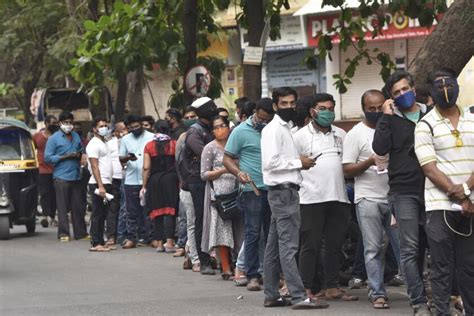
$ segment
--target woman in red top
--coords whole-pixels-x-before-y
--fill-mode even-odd
[[[175,159],[176,141],[171,139],[168,135],[159,133],[146,145],[144,151],[143,178],[143,184],[141,196],[145,195],[146,206],[145,206],[154,225],[153,240],[152,244],[156,246],[157,252],[165,252],[169,253],[177,251],[174,244],[175,230],[175,218],[176,212],[179,202],[179,193],[178,178],[175,165]],[[166,246],[163,245],[163,239],[166,239]]]

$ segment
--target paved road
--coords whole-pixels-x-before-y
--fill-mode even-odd
[[[296,312],[288,308],[268,309],[263,308],[263,292],[249,292],[244,288],[234,287],[230,281],[221,281],[219,276],[204,276],[182,269],[182,258],[174,258],[170,255],[155,252],[150,248],[140,248],[129,250],[120,249],[109,253],[88,253],[88,241],[72,241],[68,243],[59,243],[55,238],[56,234],[55,229],[38,227],[38,233],[34,236],[23,235],[24,227],[15,228],[12,240],[0,242],[0,315],[6,316],[15,315],[188,315],[253,315],[257,314],[276,315],[303,313],[316,313],[312,311]],[[354,291],[362,299],[357,302],[333,302],[328,310],[316,312],[320,315],[409,315],[411,311],[404,293],[404,288],[389,288],[392,309],[388,311],[374,311],[365,298],[366,290]],[[236,299],[243,294],[243,300]]]

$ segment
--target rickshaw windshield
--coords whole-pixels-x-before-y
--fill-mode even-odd
[[[0,160],[22,160],[33,159],[35,158],[33,149],[30,141],[31,137],[26,131],[19,129],[11,129],[8,128],[4,129],[0,129]]]

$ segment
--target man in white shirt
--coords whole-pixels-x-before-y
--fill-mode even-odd
[[[95,117],[93,128],[94,136],[88,144],[86,148],[86,152],[89,160],[89,170],[92,175],[89,181],[89,189],[93,192],[92,209],[90,233],[91,237],[91,246],[90,251],[97,251],[102,252],[111,250],[105,246],[104,237],[104,227],[106,218],[110,208],[110,201],[107,200],[106,194],[111,193],[113,172],[109,149],[105,141],[108,131],[108,123],[106,119],[102,117]]]
[[[287,306],[292,303],[280,297],[279,291],[280,273],[282,269],[289,290],[292,297],[293,309],[306,309],[327,308],[329,305],[320,301],[309,298],[306,294],[296,263],[296,254],[298,250],[299,232],[301,222],[300,218],[298,189],[302,179],[300,169],[308,169],[314,166],[314,160],[305,155],[300,156],[295,148],[292,137],[290,121],[296,120],[296,104],[297,94],[294,89],[287,87],[274,89],[272,94],[273,106],[276,113],[273,120],[263,129],[261,143],[263,180],[268,189],[268,201],[272,212],[271,221],[264,259],[264,292],[265,296],[264,307],[271,307]]]
[[[398,235],[397,230],[391,227],[391,213],[388,205],[387,196],[389,188],[388,181],[388,173],[378,173],[372,146],[376,124],[383,114],[382,107],[385,100],[382,92],[377,90],[368,90],[362,95],[361,102],[365,117],[362,122],[358,123],[347,135],[344,141],[343,168],[346,177],[355,179],[355,202],[357,209],[357,216],[364,246],[364,255],[369,287],[369,299],[376,309],[389,309],[387,295],[384,283],[384,265],[383,261],[384,231],[387,233],[398,264],[400,260]]]
[[[301,172],[303,179],[301,184],[300,195],[301,212],[300,249],[299,266],[306,292],[310,296],[318,294],[329,299],[354,300],[358,298],[345,293],[339,286],[339,270],[341,259],[341,248],[346,236],[350,215],[350,209],[342,167],[342,146],[346,132],[332,124],[335,118],[335,102],[331,94],[319,93],[314,96],[313,105],[310,109],[311,122],[294,134],[294,141],[298,154],[308,156],[316,160],[316,164],[313,168]],[[323,236],[325,236],[326,248],[324,267],[325,276],[324,285],[325,293],[315,284],[317,261],[320,253]]]

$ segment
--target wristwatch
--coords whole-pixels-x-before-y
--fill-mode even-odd
[[[470,190],[468,185],[466,184],[468,183],[463,183],[462,185],[463,187],[465,196],[469,197],[471,194],[471,190]]]

